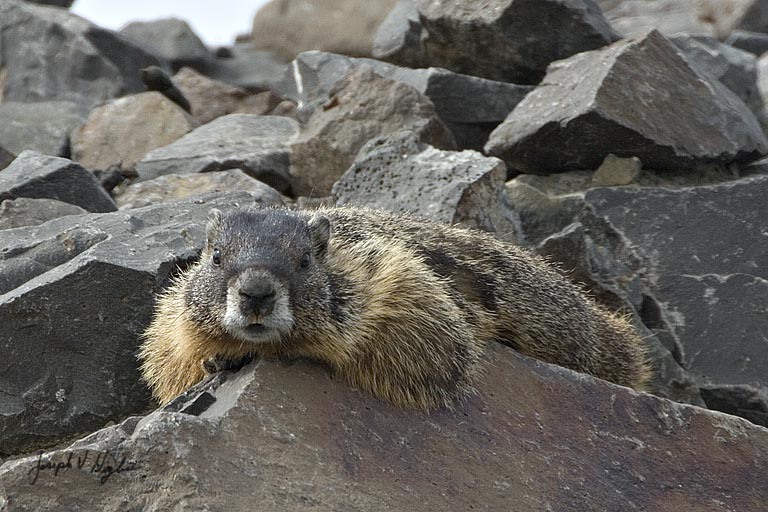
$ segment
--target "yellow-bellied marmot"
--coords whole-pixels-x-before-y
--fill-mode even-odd
[[[157,399],[164,403],[205,377],[205,368],[251,356],[311,358],[325,363],[348,382],[396,405],[424,409],[450,405],[469,391],[481,370],[481,353],[486,342],[499,341],[531,356],[627,386],[641,389],[649,377],[643,343],[624,319],[605,311],[540,258],[485,233],[372,210],[356,208],[331,208],[314,211],[292,211],[280,209],[243,209],[224,215],[213,209],[207,227],[207,240],[200,261],[185,271],[159,299],[154,320],[146,332],[140,356],[143,374]]]

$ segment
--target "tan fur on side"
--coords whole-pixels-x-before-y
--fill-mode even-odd
[[[230,228],[226,216],[221,225],[208,226],[212,235],[198,262],[183,273],[159,299],[154,320],[146,332],[141,354],[143,374],[158,401],[165,403],[206,376],[200,363],[213,358],[237,359],[249,354],[268,357],[305,357],[324,362],[352,385],[399,406],[426,409],[450,405],[471,391],[481,372],[481,354],[486,343],[498,341],[509,345],[525,354],[641,390],[650,376],[642,342],[626,320],[601,308],[539,257],[480,232],[359,208],[332,208],[309,212],[269,210],[254,214],[282,220],[289,218],[298,226],[277,237],[276,260],[286,266],[307,236],[297,235],[316,214],[329,218],[333,230],[324,255],[312,263],[307,289],[292,296],[290,307],[294,323],[291,331],[276,343],[255,343],[235,338],[221,327],[224,305],[209,298],[209,286],[219,286],[219,269],[210,263],[213,248]],[[292,286],[305,285],[298,269],[290,277],[297,280]],[[230,258],[246,258],[240,245]]]

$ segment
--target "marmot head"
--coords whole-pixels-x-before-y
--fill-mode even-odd
[[[286,210],[272,209],[243,209],[224,215],[218,210],[211,210],[206,231],[207,241],[185,294],[185,301],[193,319],[203,328],[217,336],[223,331],[236,341],[258,343],[279,342],[289,334],[294,327],[296,317],[322,299],[328,288],[322,266],[327,250],[331,230],[329,218],[318,214],[308,219]]]

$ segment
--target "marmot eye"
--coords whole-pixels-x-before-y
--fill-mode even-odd
[[[215,265],[219,265],[221,261],[221,256],[220,251],[218,248],[214,248],[212,255],[212,260]]]
[[[309,252],[307,252],[303,254],[300,264],[301,268],[308,268],[311,262],[311,257]]]

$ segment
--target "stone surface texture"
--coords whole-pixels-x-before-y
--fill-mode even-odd
[[[158,92],[153,91],[128,96],[113,100],[93,109],[90,113],[86,122],[75,131],[72,143],[73,159],[90,169],[105,169],[113,165],[125,168],[131,168],[149,152],[155,149],[169,145],[196,127],[195,121],[176,104]]]
[[[662,512],[699,510],[730,512],[763,509],[768,496],[763,476],[768,469],[768,431],[745,420],[640,394],[565,370],[521,357],[503,346],[491,347],[487,375],[479,385],[478,395],[453,410],[426,414],[392,408],[331,379],[320,368],[303,363],[287,366],[270,362],[256,362],[236,375],[221,375],[172,404],[144,418],[130,418],[65,448],[5,463],[0,469],[0,499],[16,511],[61,507],[118,511],[142,509],[251,510],[256,502],[261,510],[364,510],[369,511],[460,510],[652,510]],[[57,472],[47,467],[69,460],[72,466]]]
[[[246,191],[257,197],[263,198],[260,202],[266,205],[282,204],[282,196],[278,192],[262,182],[251,177],[239,169],[231,169],[222,171],[188,175],[172,174],[158,177],[150,180],[133,183],[118,193],[115,198],[116,202],[121,209],[130,209],[137,208],[184,199],[192,196],[217,192],[231,192]]]
[[[53,199],[40,199],[18,198],[16,199],[7,199],[0,202],[0,230],[28,226],[38,225],[53,219],[65,216],[90,213],[81,207]]]
[[[437,116],[433,104],[426,97],[410,86],[379,76],[369,68],[354,70],[337,83],[331,91],[327,102],[314,112],[302,130],[300,137],[292,146],[292,161],[291,172],[294,179],[294,195],[315,196],[324,196],[329,194],[334,183],[350,166],[361,147],[372,138],[407,129],[416,133],[420,140],[441,149],[451,149],[455,147],[455,140],[452,134]]]
[[[352,165],[336,183],[333,188],[333,196],[338,206],[349,205],[365,206],[400,213],[410,213],[435,221],[494,232],[506,240],[515,241],[514,215],[507,201],[505,188],[506,168],[499,159],[486,157],[474,151],[451,152],[439,150],[420,142],[412,132],[402,132],[388,138],[375,138],[363,147]]]
[[[141,180],[146,180],[169,174],[189,174],[238,168],[282,192],[289,190],[292,184],[289,176],[290,158],[290,143],[298,137],[299,127],[297,122],[286,117],[231,114],[216,119],[196,129],[173,143],[150,152],[135,166]]]
[[[71,102],[63,101],[50,101],[27,103],[5,101],[0,103],[0,145],[14,154],[19,154],[26,150],[33,150],[48,155],[69,157],[70,147],[70,136],[73,130],[83,123],[86,117],[81,106]]]
[[[257,49],[271,51],[275,53],[286,60],[290,60],[303,51],[312,50],[322,50],[356,56],[369,57],[372,53],[373,37],[379,25],[396,3],[396,0],[378,0],[374,2],[361,2],[357,0],[273,0],[259,9],[253,20],[252,41]]]
[[[161,61],[169,64],[174,71],[184,66],[190,66],[198,68],[204,68],[210,58],[210,53],[205,45],[185,21],[177,18],[164,18],[150,21],[132,22],[121,28],[120,33],[138,47],[155,56]]]
[[[49,100],[65,100],[81,105],[86,109],[101,101],[134,92],[142,92],[144,88],[139,78],[139,70],[144,67],[159,64],[156,58],[136,47],[112,31],[98,27],[64,9],[33,4],[17,0],[4,0],[0,5],[0,69],[4,70],[5,79],[1,81],[0,97],[5,101],[35,102]]]
[[[130,211],[59,218],[38,226],[0,231],[0,326],[0,359],[7,362],[0,372],[0,388],[4,403],[0,416],[0,457],[52,445],[133,414],[143,412],[150,406],[148,390],[140,380],[135,358],[141,333],[150,320],[154,295],[165,285],[177,266],[187,264],[195,258],[203,243],[205,220],[211,207],[227,209],[254,203],[250,194],[238,194]],[[69,296],[78,300],[60,300]]]
[[[545,174],[575,169],[596,169],[609,152],[622,157],[638,156],[646,167],[659,170],[681,168],[688,169],[711,163],[744,165],[768,153],[768,141],[753,114],[730,90],[696,71],[680,54],[674,45],[658,32],[652,31],[620,42],[602,50],[586,52],[553,64],[541,85],[527,96],[492,134],[485,149],[491,155],[501,157],[512,170],[528,173]],[[658,89],[664,90],[665,94],[653,94]]]
[[[61,201],[81,207],[91,212],[108,212],[117,210],[116,205],[92,173],[76,163],[66,159],[48,156],[30,151],[25,151],[0,173],[0,200],[23,198],[38,199],[47,198]]]
[[[585,51],[596,49],[619,39],[593,0],[486,0],[474,6],[461,0],[415,0],[426,35],[418,42],[424,46],[425,62],[412,63],[399,61],[398,64],[415,67],[426,65],[445,68],[460,73],[496,80],[535,85],[542,78],[549,63]]]
[[[267,115],[277,107],[281,99],[270,91],[265,91],[261,93],[250,93],[241,88],[211,79],[188,67],[183,67],[172,79],[191,105],[193,118],[200,124],[204,124],[224,115],[235,113],[241,113],[259,115]]]

